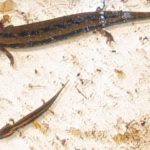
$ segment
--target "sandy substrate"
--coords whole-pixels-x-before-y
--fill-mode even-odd
[[[17,132],[10,137],[0,140],[0,150],[51,150],[74,150],[115,150],[138,149],[146,150],[150,149],[150,20],[142,22],[130,23],[116,26],[106,29],[113,35],[115,42],[110,46],[106,44],[106,39],[99,34],[87,33],[77,37],[55,43],[37,47],[21,49],[9,49],[14,56],[16,61],[16,65],[14,69],[9,65],[9,61],[4,55],[0,54],[0,128],[6,124],[11,117],[16,121],[42,105],[42,98],[46,101],[52,97],[61,87],[61,84],[69,80],[70,82],[50,109],[38,119],[29,125],[19,130],[20,134]],[[60,16],[87,11],[95,11],[100,4],[100,0],[20,0],[14,0],[16,8],[8,13],[11,17],[11,24],[17,25],[40,21]],[[147,0],[131,0],[125,3],[120,0],[108,0],[106,3],[106,10],[150,11],[150,2]]]

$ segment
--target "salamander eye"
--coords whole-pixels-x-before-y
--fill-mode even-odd
[[[10,124],[6,124],[5,126],[0,129],[0,139],[4,137],[9,136],[11,132],[10,133],[11,129],[11,125]]]
[[[6,124],[5,126],[1,128],[0,133],[3,133],[9,131],[11,126],[10,124]]]

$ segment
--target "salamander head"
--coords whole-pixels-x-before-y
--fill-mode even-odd
[[[14,132],[12,128],[12,125],[10,124],[6,124],[5,126],[0,129],[0,139],[7,137],[13,134]]]

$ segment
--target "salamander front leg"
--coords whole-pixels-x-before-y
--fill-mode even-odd
[[[2,52],[7,56],[10,61],[10,65],[13,66],[14,66],[14,58],[12,54],[5,48],[4,47],[0,47],[0,51]]]
[[[115,42],[113,37],[112,34],[105,30],[99,29],[95,30],[98,31],[101,35],[105,36],[107,40],[106,39],[106,43],[110,45],[111,47],[111,43],[114,42]]]
[[[0,51],[4,53],[8,58],[10,61],[11,66],[14,66],[14,58],[12,54],[5,48],[0,46]],[[3,30],[5,28],[12,28],[12,25],[8,26],[9,27],[4,27],[4,25],[7,21],[9,23],[10,22],[10,18],[9,15],[4,15],[2,20],[0,20],[0,30]]]
[[[14,119],[10,118],[9,121],[12,122],[12,125],[16,124],[15,123]]]

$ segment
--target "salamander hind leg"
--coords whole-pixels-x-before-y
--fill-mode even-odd
[[[7,56],[10,61],[10,65],[13,66],[14,66],[15,63],[13,55],[5,48],[4,47],[0,47],[0,51]]]
[[[111,43],[116,41],[114,39],[112,35],[112,34],[105,30],[99,29],[95,30],[98,31],[101,35],[105,36],[107,40],[106,41],[107,45],[108,43],[110,47],[111,45]]]

